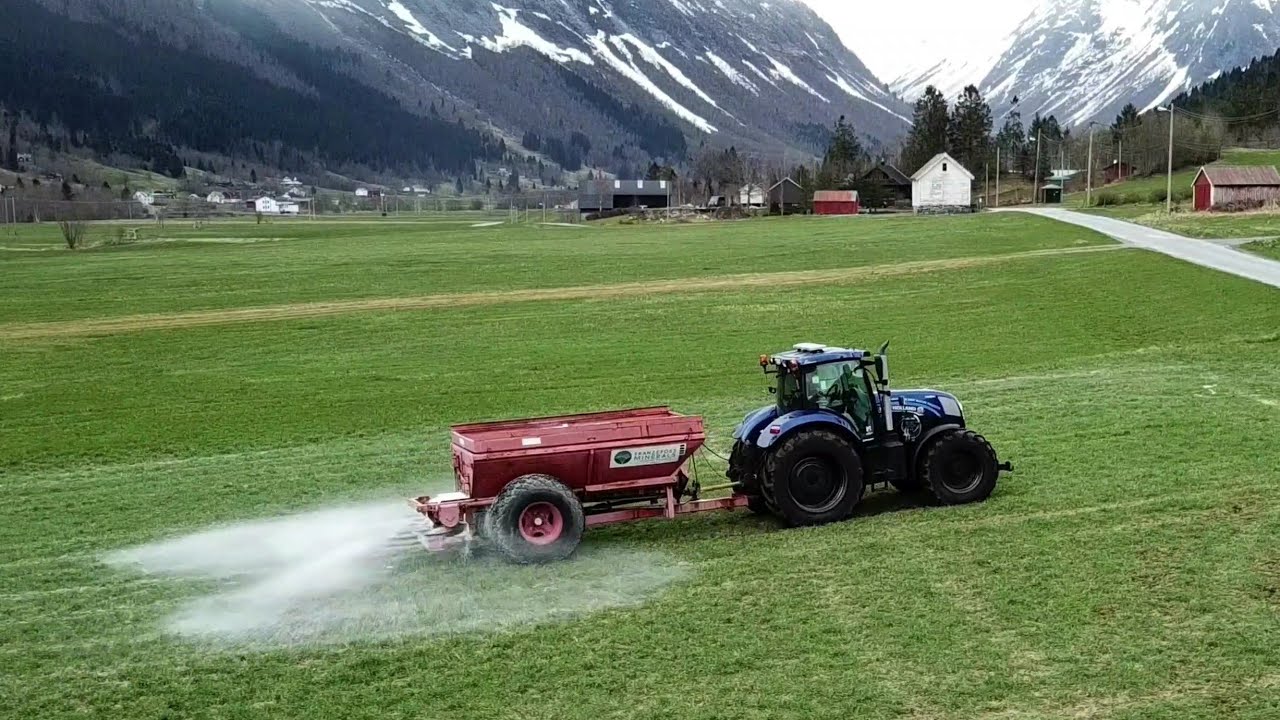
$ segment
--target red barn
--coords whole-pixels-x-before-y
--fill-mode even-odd
[[[1114,161],[1111,165],[1104,169],[1104,184],[1110,184],[1131,178],[1135,173],[1135,168],[1131,165],[1127,163],[1119,161]]]
[[[818,215],[856,215],[860,209],[858,192],[854,191],[816,191],[813,200],[814,213]]]
[[[1226,210],[1237,210],[1263,207],[1272,204],[1280,203],[1280,174],[1275,167],[1259,166],[1245,167],[1203,166],[1193,180],[1195,211]]]

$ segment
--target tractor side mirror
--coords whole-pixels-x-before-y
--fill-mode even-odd
[[[881,384],[885,386],[889,385],[888,370],[888,366],[887,357],[882,353],[875,358],[875,367],[876,373]]]

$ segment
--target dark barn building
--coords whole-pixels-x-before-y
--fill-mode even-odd
[[[665,180],[604,180],[588,182],[579,188],[579,210],[583,212],[595,212],[605,210],[651,208],[668,208],[673,185]]]
[[[910,205],[912,197],[912,183],[911,179],[894,166],[886,162],[881,162],[863,175],[863,182],[879,185],[881,191],[881,195],[886,205]]]
[[[788,176],[768,189],[768,202],[771,213],[789,214],[803,212],[805,203],[805,194],[802,188]]]

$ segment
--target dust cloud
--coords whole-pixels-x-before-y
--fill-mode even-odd
[[[185,639],[225,646],[270,648],[314,644],[347,643],[496,629],[566,618],[601,609],[636,604],[685,574],[685,568],[671,558],[655,553],[583,546],[571,561],[543,566],[513,566],[487,554],[481,546],[473,553],[430,554],[421,547],[411,533],[419,518],[402,503],[384,503],[344,507],[221,527],[183,537],[115,552],[104,558],[113,567],[192,583],[192,588],[212,588],[212,592],[183,601],[164,621],[166,631]]]

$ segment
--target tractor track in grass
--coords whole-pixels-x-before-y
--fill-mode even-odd
[[[564,287],[454,293],[419,296],[326,301],[242,308],[192,311],[179,313],[145,314],[95,319],[0,325],[0,341],[23,341],[116,335],[126,333],[248,323],[287,321],[366,312],[420,310],[542,301],[601,300],[673,293],[707,292],[760,287],[775,288],[890,277],[987,266],[1023,259],[1119,250],[1123,245],[1090,245],[994,255],[918,261],[816,270],[740,274]]]

